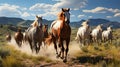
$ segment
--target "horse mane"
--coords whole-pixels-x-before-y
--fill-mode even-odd
[[[62,11],[60,12],[59,12],[57,16],[59,17],[56,19],[60,20],[64,20],[65,18],[63,14],[65,13]]]
[[[108,30],[112,30],[110,26],[106,29]]]
[[[38,22],[36,21],[35,21],[31,24],[33,27],[37,27],[38,26]]]
[[[95,28],[97,29],[101,29],[101,25],[99,25]]]
[[[85,26],[88,25],[88,21],[84,21],[81,25]]]

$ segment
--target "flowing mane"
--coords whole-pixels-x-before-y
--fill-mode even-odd
[[[58,13],[58,20],[64,20],[65,22],[65,19],[64,12],[62,11]]]

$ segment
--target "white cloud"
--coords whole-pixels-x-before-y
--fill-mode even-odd
[[[87,0],[59,0],[58,3],[54,4],[54,6],[52,7],[57,8],[70,8],[74,10],[82,8],[87,4]]]
[[[75,15],[71,15],[71,17],[75,17]]]
[[[4,3],[6,4],[0,4],[0,16],[13,17],[21,17],[25,18],[29,16],[30,16],[30,14],[24,11],[28,9],[26,7],[22,7],[15,5],[8,4]]]
[[[88,18],[93,18],[93,16],[88,16]]]
[[[42,3],[38,3],[34,5],[29,8],[31,10],[38,11],[45,10],[43,11],[50,10],[51,9],[53,5],[49,4]]]
[[[14,16],[20,16],[21,12],[21,11],[18,10],[19,6],[6,4],[1,4],[0,7],[0,16],[9,16],[7,17]]]
[[[106,16],[106,18],[112,18],[112,16]]]
[[[104,13],[109,12],[116,13],[120,12],[120,9],[116,9],[103,7],[96,7],[96,8],[89,10],[83,10],[83,12],[90,13]]]
[[[106,8],[102,7],[96,7],[95,9],[87,10],[83,10],[83,12],[90,13],[105,13],[106,11],[105,12]]]
[[[25,11],[22,15],[22,17],[26,17],[30,16],[30,14],[26,12]]]
[[[71,8],[73,10],[78,10],[86,5],[87,1],[88,0],[53,0],[51,1],[56,1],[56,3],[54,4],[38,3],[37,3],[33,5],[28,9],[31,11],[38,11],[39,15],[47,17],[48,16],[53,16],[54,14],[54,18],[56,16],[61,9],[62,8]],[[34,15],[36,14],[32,14],[30,15]],[[75,17],[73,16],[71,15],[71,17]]]
[[[85,17],[85,15],[78,15],[78,19],[79,18]]]
[[[116,17],[120,17],[120,13],[117,13],[113,16]]]

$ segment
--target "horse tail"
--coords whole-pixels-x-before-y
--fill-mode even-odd
[[[49,34],[48,38],[45,39],[45,44],[46,42],[49,46],[53,41],[53,35],[51,34]]]

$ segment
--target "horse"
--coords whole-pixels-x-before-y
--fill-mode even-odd
[[[101,24],[99,25],[94,29],[92,30],[91,34],[93,42],[95,42],[99,44],[102,40],[102,26],[104,25]]]
[[[6,36],[6,40],[10,42],[11,40],[11,34],[9,32]]]
[[[45,43],[46,45],[45,41],[46,37],[47,39],[49,35],[48,30],[48,25],[46,24],[44,24],[43,27],[44,38],[43,39],[44,46],[46,46]]]
[[[16,33],[15,32],[14,38],[18,46],[21,47],[23,39],[23,32],[22,34],[20,27]]]
[[[32,53],[35,49],[36,53],[39,53],[40,47],[42,44],[42,42],[44,34],[42,30],[42,27],[39,26],[39,23],[42,23],[42,17],[40,17],[36,16],[36,18],[34,22],[32,23],[32,27],[28,28],[29,29],[25,31],[25,36],[24,37],[26,42],[27,40],[29,44],[32,51]]]
[[[58,19],[52,22],[51,27],[51,34],[46,41],[47,41],[48,44],[52,44],[50,43],[53,42],[55,50],[56,50],[56,52],[58,59],[60,56],[62,60],[63,58],[63,62],[67,62],[67,56],[69,49],[69,45],[71,32],[71,28],[69,24],[70,22],[70,13],[69,12],[70,8],[62,8],[61,12],[58,14]],[[65,49],[63,42],[64,41],[66,42],[66,46],[65,44],[66,48]],[[60,49],[59,53],[58,51],[57,47],[58,49],[58,45]],[[64,54],[65,52],[65,56]]]
[[[75,39],[75,40],[79,40],[81,46],[82,46],[86,45],[84,44],[88,42],[86,41],[90,39],[90,28],[88,24],[89,21],[87,20],[88,21],[84,21],[81,25],[83,26],[79,28],[77,34],[77,35]]]
[[[107,26],[107,30],[103,31],[102,34],[102,38],[103,42],[108,41],[110,41],[111,44],[112,40],[112,35],[113,37],[112,33],[112,29],[110,25],[108,28]]]

